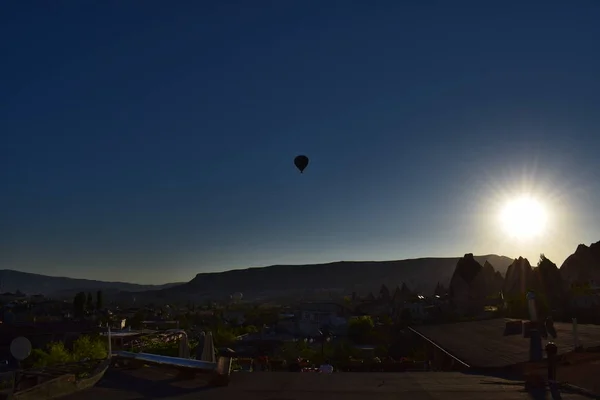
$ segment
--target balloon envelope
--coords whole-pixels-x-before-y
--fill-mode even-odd
[[[232,299],[237,300],[241,300],[243,298],[243,294],[241,292],[237,292],[231,295]]]
[[[308,166],[309,161],[308,157],[307,157],[303,155],[297,155],[299,156],[295,157],[294,162],[295,165],[301,173],[302,173],[307,166]]]

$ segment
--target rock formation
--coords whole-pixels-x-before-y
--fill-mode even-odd
[[[456,311],[462,314],[475,314],[482,311],[488,300],[488,296],[498,292],[501,287],[501,282],[497,281],[498,277],[493,267],[490,263],[485,263],[485,266],[481,266],[474,258],[472,254],[466,254],[458,262],[450,283],[450,299]]]
[[[576,283],[580,284],[585,283],[590,283],[590,281],[600,282],[600,242],[597,242],[590,245],[589,247],[583,244],[579,245],[574,253],[565,260],[560,269],[561,276],[567,283]]]
[[[550,309],[556,309],[564,306],[567,294],[566,285],[557,266],[543,255],[541,255],[537,268],[534,268],[532,272],[532,287],[536,293],[542,293],[544,296]]]
[[[412,294],[411,290],[409,289],[405,282],[403,282],[400,292],[401,296],[406,299],[413,295]]]
[[[380,299],[386,300],[390,300],[390,294],[389,290],[385,284],[382,284],[379,294]]]
[[[508,267],[502,288],[503,293],[505,298],[508,299],[512,297],[523,295],[524,296],[528,290],[532,289],[533,277],[532,278],[533,273],[532,268],[529,262],[526,258],[520,257],[514,260],[512,264]]]
[[[486,261],[483,266],[481,272],[484,276],[486,288],[490,294],[494,293],[498,293],[502,290],[504,279],[499,271],[496,271],[493,266],[490,262]]]
[[[447,290],[446,289],[443,285],[438,282],[434,291],[434,295],[440,296],[444,296],[447,294]]]

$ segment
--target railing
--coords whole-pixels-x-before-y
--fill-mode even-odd
[[[50,399],[66,395],[92,387],[102,378],[110,363],[110,359],[105,359],[101,360],[93,360],[66,364],[45,368],[31,369],[13,372],[13,385],[10,394],[7,389],[2,391],[3,398],[10,398],[16,400],[39,400]]]
[[[171,366],[179,368],[197,369],[207,371],[216,371],[218,363],[213,363],[199,360],[174,357],[145,353],[138,353],[123,351],[113,352],[113,356],[119,357],[124,359],[150,363],[153,364]]]
[[[472,368],[468,364],[463,361],[450,353],[446,350],[430,339],[413,328],[409,326],[408,329],[419,336],[420,337],[431,344],[438,349],[448,356],[453,359],[464,367],[468,368]]]
[[[220,357],[216,363],[199,360],[165,356],[143,353],[137,353],[122,351],[113,352],[113,357],[115,357],[134,362],[151,364],[159,366],[166,366],[191,371],[195,371],[212,374],[213,378],[210,385],[217,386],[224,386],[228,385],[232,364],[232,360],[227,357]]]

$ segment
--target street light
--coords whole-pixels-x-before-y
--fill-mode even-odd
[[[319,332],[321,339],[322,344],[321,353],[322,357],[324,354],[324,345],[327,340],[328,343],[331,339],[331,331],[330,333],[329,329],[320,329]]]

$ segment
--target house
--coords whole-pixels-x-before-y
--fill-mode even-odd
[[[395,319],[400,318],[403,309],[406,302],[410,300],[413,295],[404,282],[401,288],[397,286],[392,296],[385,285],[381,287],[378,298],[375,298],[371,292],[356,308],[357,313],[376,317],[385,316],[389,316]]]
[[[19,291],[15,292],[17,293],[6,292],[4,293],[0,293],[0,303],[5,304],[17,301],[23,301],[27,299],[27,295],[24,294]]]
[[[303,303],[297,307],[296,316],[296,324],[297,334],[309,337],[321,336],[320,329],[327,328],[333,332],[339,334],[346,333],[348,319],[352,314],[350,309],[340,304],[333,302],[316,302],[314,303]]]
[[[429,310],[434,307],[429,304],[427,299],[422,295],[417,295],[410,300],[405,302],[403,306],[403,310],[408,310],[413,321],[422,321],[428,318],[429,314]]]
[[[394,308],[392,304],[389,300],[377,299],[372,300],[368,299],[356,307],[357,314],[369,315],[374,317],[386,315],[392,315]]]
[[[256,333],[250,333],[238,337],[235,344],[233,344],[233,348],[238,357],[253,357],[266,354],[276,354],[283,344],[287,342],[293,342],[295,339],[294,335],[263,330],[263,331]]]
[[[230,323],[230,324],[237,325],[241,325],[245,323],[245,312],[242,310],[225,310],[223,313],[223,319]]]
[[[600,307],[600,294],[592,293],[585,294],[577,294],[572,297],[571,302],[571,306],[577,309],[588,309]]]

